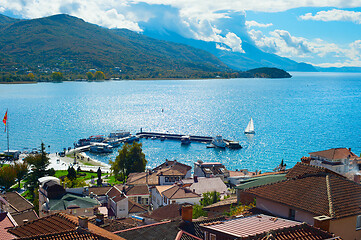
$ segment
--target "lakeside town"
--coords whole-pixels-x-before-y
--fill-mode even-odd
[[[0,171],[0,184],[3,190],[0,196],[0,231],[1,239],[199,239],[209,240],[218,239],[361,239],[361,233],[361,157],[352,152],[351,148],[334,148],[305,154],[296,165],[289,169],[283,161],[271,172],[253,172],[243,169],[232,171],[220,162],[196,161],[190,166],[177,161],[165,159],[163,163],[152,169],[146,168],[147,161],[142,151],[142,144],[137,143],[137,139],[127,135],[125,139],[133,138],[124,144],[115,160],[107,164],[92,159],[80,150],[84,150],[84,139],[79,140],[74,149],[69,148],[60,153],[46,153],[44,143],[38,152],[33,152],[12,156],[12,160],[3,161]]]

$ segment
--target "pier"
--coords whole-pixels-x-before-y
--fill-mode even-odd
[[[214,137],[204,136],[191,135],[177,134],[162,133],[150,132],[139,132],[141,133],[136,133],[136,136],[140,138],[154,138],[163,140],[165,139],[174,140],[178,140],[180,141],[182,137],[187,136],[189,136],[191,142],[199,142],[209,144],[212,142],[213,138]],[[223,141],[227,143],[227,147],[237,149],[242,148],[242,146],[237,142],[231,140],[223,139]]]

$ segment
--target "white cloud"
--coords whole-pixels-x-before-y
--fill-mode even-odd
[[[314,15],[311,14],[313,13],[308,13],[299,17],[303,20],[311,20],[328,22],[329,21],[350,21],[359,24],[361,24],[361,12],[350,11],[334,9],[332,10],[326,11],[322,11],[318,12]]]
[[[259,23],[255,21],[251,20],[253,21],[247,21],[245,22],[246,26],[250,28],[253,27],[254,27],[264,28],[269,27],[274,25],[272,23],[262,24],[264,23]]]

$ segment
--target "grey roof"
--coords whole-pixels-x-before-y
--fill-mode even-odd
[[[203,194],[203,193],[216,191],[220,193],[226,193],[228,189],[224,182],[223,182],[221,178],[217,177],[211,178],[202,177],[198,177],[196,182],[194,179],[184,179],[181,181],[185,184],[192,184],[189,187],[192,191],[195,190],[195,193],[199,194]]]
[[[286,178],[286,173],[282,174],[275,174],[262,176],[254,177],[251,178],[241,182],[240,183],[236,188],[242,190],[243,190],[264,185],[273,183],[285,180]]]
[[[77,206],[80,208],[91,208],[100,204],[96,199],[88,197],[83,197],[72,194],[67,193],[60,199],[50,199],[49,202],[49,210],[65,210],[69,207],[72,206]]]

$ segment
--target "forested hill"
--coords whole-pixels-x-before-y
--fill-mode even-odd
[[[112,77],[122,79],[193,78],[232,77],[254,77],[251,72],[242,72],[233,70],[209,52],[178,43],[154,39],[125,29],[109,29],[88,23],[81,19],[65,14],[61,14],[43,18],[28,20],[15,19],[0,15],[0,82],[21,81],[21,76],[31,73],[31,77],[24,80],[47,81],[51,80],[51,73],[60,72],[64,77],[57,80],[86,78],[86,73],[91,70],[104,72],[107,79]],[[265,78],[266,74],[257,74],[257,75]]]
[[[0,16],[0,53],[4,56],[9,56],[9,60],[4,60],[0,63],[15,62],[26,65],[31,68],[40,68],[52,70],[56,68],[65,72],[69,71],[81,73],[90,69],[97,69],[107,72],[119,68],[125,74],[145,74],[145,77],[156,77],[160,74],[167,73],[175,76],[179,74],[183,75],[228,70],[227,66],[214,56],[207,52],[186,45],[157,40],[126,30],[111,30],[94,25],[72,16],[62,14],[39,19],[25,20],[14,20],[4,16]],[[2,67],[11,68],[11,65]]]

